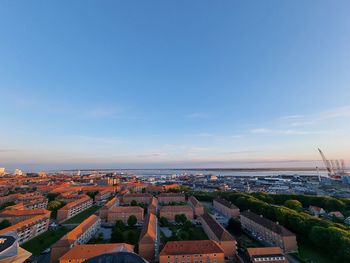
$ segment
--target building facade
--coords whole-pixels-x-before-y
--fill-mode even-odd
[[[201,216],[204,214],[204,207],[194,196],[190,196],[188,199],[188,204],[192,207],[194,214],[196,217]]]
[[[233,217],[234,218],[238,218],[240,213],[240,212],[239,208],[227,200],[225,199],[219,198],[217,198],[213,200],[213,205],[215,209],[225,216],[229,218]]]
[[[298,248],[295,234],[290,231],[277,223],[249,211],[244,211],[246,212],[241,213],[240,219],[241,223],[243,229],[262,239],[263,242],[271,246],[276,246],[281,248],[285,252],[297,252]]]
[[[158,254],[159,243],[158,222],[157,218],[153,213],[149,213],[146,218],[142,229],[139,241],[139,255],[145,259],[152,262],[157,258]]]
[[[193,211],[191,207],[187,205],[181,205],[177,206],[164,206],[160,208],[160,217],[164,217],[171,221],[175,221],[175,216],[178,215],[184,214],[188,220],[192,220],[193,218]]]
[[[86,196],[83,197],[70,203],[69,203],[57,211],[57,218],[58,222],[62,222],[86,210],[91,207],[92,207],[93,203],[93,201],[90,197]]]
[[[110,224],[115,224],[116,221],[121,220],[125,222],[127,222],[127,221],[131,215],[134,215],[137,219],[138,223],[140,223],[144,218],[144,209],[138,206],[115,206],[117,207],[113,207],[108,210],[107,221]]]
[[[185,195],[177,193],[161,193],[160,195],[159,193],[158,199],[159,203],[166,204],[174,202],[180,203],[181,202],[185,202]]]

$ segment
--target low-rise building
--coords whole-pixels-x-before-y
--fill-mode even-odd
[[[48,230],[49,224],[49,216],[45,215],[38,215],[20,222],[16,224],[10,226],[4,229],[0,230],[0,235],[5,235],[13,231],[16,231],[18,243],[21,244],[43,233]]]
[[[295,234],[290,231],[284,227],[268,219],[249,211],[244,211],[246,212],[241,213],[240,219],[242,227],[244,230],[248,231],[254,235],[259,237],[265,243],[272,246],[277,246],[281,248],[285,252],[297,252],[298,248]]]
[[[64,236],[52,246],[50,258],[50,263],[57,263],[62,255],[66,253],[75,246],[87,243],[92,237],[96,234],[100,227],[101,221],[99,217],[95,215],[92,215],[71,231]]]
[[[106,203],[99,211],[99,213],[100,217],[103,222],[107,222],[108,212],[111,208],[119,205],[119,199],[116,197],[114,197]]]
[[[131,203],[133,200],[137,202],[137,203],[150,204],[151,200],[152,200],[152,196],[150,194],[144,193],[128,193],[123,196],[123,203],[126,204],[131,204]]]
[[[251,263],[263,262],[266,263],[288,263],[288,261],[280,247],[258,247],[256,248],[247,248],[247,254]]]
[[[66,253],[59,258],[59,263],[81,263],[89,259],[100,255],[112,253],[123,252],[134,252],[134,246],[129,244],[123,243],[110,243],[108,244],[92,244],[76,245]]]
[[[178,206],[164,206],[160,208],[160,217],[164,217],[171,221],[173,221],[175,220],[175,216],[178,215],[184,214],[188,220],[192,220],[193,218],[193,212],[192,208],[188,205],[180,205]]]
[[[51,212],[47,210],[42,208],[34,209],[14,209],[12,208],[17,206],[12,206],[12,207],[4,209],[4,210],[0,212],[0,221],[5,220],[7,220],[13,225],[25,220],[32,218],[39,215],[44,215],[48,218],[50,218],[50,216]]]
[[[139,255],[145,259],[152,262],[157,258],[158,254],[159,243],[158,226],[158,222],[157,218],[153,213],[149,213],[146,218],[142,229],[139,241]]]
[[[114,195],[114,191],[106,189],[106,190],[99,191],[96,195],[95,198],[95,202],[98,204],[100,204],[107,201],[108,199]]]
[[[93,201],[90,197],[86,196],[83,197],[70,203],[69,203],[57,211],[57,218],[58,222],[62,222],[84,211],[89,208],[93,206]]]
[[[160,263],[190,262],[192,263],[196,262],[215,263],[224,263],[225,261],[224,252],[222,248],[216,241],[212,240],[197,240],[195,241],[170,241],[166,243],[166,244],[160,253],[159,260]]]
[[[142,221],[144,217],[144,209],[138,206],[115,206],[117,207],[113,207],[108,210],[107,221],[110,224],[115,224],[116,221],[121,220],[125,222],[127,222],[128,218],[132,215],[134,215],[137,219],[138,223]]]
[[[158,210],[158,199],[154,197],[153,196],[150,205],[149,203],[148,209],[148,213],[150,213],[157,214]]]
[[[217,241],[224,251],[225,257],[234,257],[236,253],[236,240],[213,216],[208,213],[205,213],[200,219],[202,226],[202,227],[204,231],[211,240]]]
[[[215,209],[225,216],[229,218],[233,217],[234,218],[238,218],[240,213],[240,212],[239,208],[227,200],[225,199],[219,198],[217,198],[213,200],[213,205]]]
[[[326,214],[325,210],[323,208],[316,206],[309,206],[309,210],[312,215],[317,216],[323,215]]]
[[[190,196],[188,199],[188,203],[192,208],[195,216],[202,216],[204,213],[204,208],[203,204],[198,201],[194,196]]]
[[[184,194],[176,193],[161,193],[160,195],[159,193],[158,199],[159,203],[166,204],[174,202],[178,203],[183,202],[185,202],[185,196]]]

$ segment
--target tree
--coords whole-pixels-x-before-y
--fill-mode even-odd
[[[110,242],[113,243],[123,243],[124,241],[123,233],[120,229],[116,228],[118,229],[113,229],[111,236],[111,238]]]
[[[169,225],[169,222],[167,218],[163,217],[161,217],[160,220],[160,225],[164,227]]]
[[[58,193],[49,193],[45,196],[48,198],[48,202],[56,200],[54,199],[60,194]]]
[[[186,222],[187,218],[185,214],[177,214],[179,215],[175,215],[175,221],[178,223],[182,223],[182,224]]]
[[[137,236],[135,232],[133,231],[129,231],[127,235],[127,242],[131,244],[136,244],[137,242]]]
[[[65,204],[64,202],[60,201],[50,201],[47,206],[47,209],[51,211],[55,211],[64,206]]]
[[[191,229],[193,227],[193,223],[189,220],[186,220],[183,226],[183,229],[187,231]]]
[[[98,191],[90,191],[86,193],[88,196],[94,200],[95,196],[97,195]]]
[[[137,219],[135,215],[130,215],[127,221],[128,225],[128,226],[132,227],[133,226],[137,223]]]
[[[119,229],[123,231],[124,229],[125,231],[125,223],[121,220],[117,220],[115,226],[114,227],[115,229]]]
[[[5,219],[1,221],[0,224],[0,230],[3,229],[7,228],[7,227],[11,226],[11,224],[9,220]]]
[[[240,221],[233,219],[235,218],[230,218],[228,222],[227,229],[231,232],[236,235],[238,235],[242,234],[242,230]]]
[[[132,206],[137,206],[138,204],[136,200],[132,200],[130,204]]]
[[[302,211],[302,205],[300,201],[296,200],[287,200],[286,202],[285,200],[284,206],[288,207],[289,208],[299,212]]]

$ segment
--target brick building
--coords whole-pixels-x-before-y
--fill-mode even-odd
[[[149,213],[146,218],[140,235],[139,243],[139,255],[145,259],[149,261],[154,261],[158,255],[159,242],[158,227],[158,222],[157,218],[153,213]]]
[[[209,238],[209,239],[217,241],[223,249],[224,251],[225,257],[231,257],[235,256],[236,252],[236,240],[213,216],[208,213],[205,213],[200,219],[202,226],[203,229]]]
[[[123,243],[110,243],[108,244],[92,244],[76,245],[66,253],[59,258],[59,263],[81,263],[91,258],[101,255],[110,253],[123,252],[134,252],[134,246],[129,244]]]
[[[107,222],[108,212],[111,208],[119,205],[119,199],[116,197],[114,197],[105,204],[99,211],[99,215],[101,219],[103,222]]]
[[[234,218],[238,218],[240,213],[240,212],[239,208],[227,200],[225,199],[219,198],[217,198],[213,200],[213,205],[215,209],[225,216],[229,218],[233,217]]]
[[[160,263],[173,263],[177,262],[196,263],[200,262],[211,263],[224,263],[224,252],[220,245],[216,241],[210,240],[197,240],[195,241],[170,241],[166,243],[166,244],[160,253],[159,260]]]
[[[71,231],[64,236],[51,247],[50,263],[57,263],[60,257],[66,253],[72,248],[78,245],[85,244],[96,234],[100,227],[101,221],[99,217],[95,215],[92,215]]]
[[[249,258],[251,263],[263,262],[266,263],[288,263],[288,261],[280,247],[259,247],[257,248],[247,248],[247,252],[248,258]]]
[[[159,203],[166,204],[174,202],[180,203],[178,202],[185,202],[185,195],[177,193],[162,193],[158,195],[158,199]]]
[[[204,208],[203,204],[200,203],[194,196],[190,196],[188,199],[188,203],[192,208],[195,216],[202,216],[204,213]]]
[[[188,220],[192,220],[193,218],[193,211],[191,207],[187,205],[180,205],[178,206],[164,206],[160,208],[160,217],[164,217],[171,221],[173,221],[175,220],[175,216],[178,215],[184,214]]]
[[[93,206],[93,201],[90,197],[86,196],[83,197],[67,204],[63,207],[58,210],[57,213],[57,218],[58,222],[62,222],[84,211],[89,208]]]
[[[34,209],[14,209],[12,208],[17,206],[17,205],[9,208],[9,207],[5,209],[0,212],[0,221],[5,220],[7,220],[13,225],[25,220],[32,218],[39,215],[46,215],[47,218],[51,218],[50,217],[51,212],[47,210],[42,208]]]
[[[263,242],[268,244],[268,245],[280,247],[284,252],[297,252],[298,248],[295,234],[290,231],[277,223],[249,211],[244,211],[246,212],[241,213],[240,219],[242,228],[261,238]]]
[[[17,232],[17,239],[19,244],[25,243],[27,241],[47,231],[49,226],[49,215],[38,215],[10,226],[4,229],[0,230],[0,235],[5,235],[13,231]]]
[[[147,205],[151,203],[152,197],[150,194],[144,193],[127,193],[129,194],[125,194],[122,199],[124,204],[132,204],[130,203],[134,200],[138,203],[140,203],[147,204]]]
[[[115,224],[116,221],[121,220],[125,222],[127,222],[128,218],[132,215],[136,216],[138,223],[140,223],[144,218],[144,209],[138,206],[117,206],[113,207],[108,210],[107,221],[110,224]]]
[[[150,205],[149,203],[148,209],[148,213],[150,213],[157,214],[158,210],[158,199],[154,197],[153,196]]]

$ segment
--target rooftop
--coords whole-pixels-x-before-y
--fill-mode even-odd
[[[223,253],[225,252],[223,250],[216,241],[212,240],[197,240],[195,241],[170,241],[166,243],[160,254],[161,256],[164,255],[181,255],[202,254]]]

